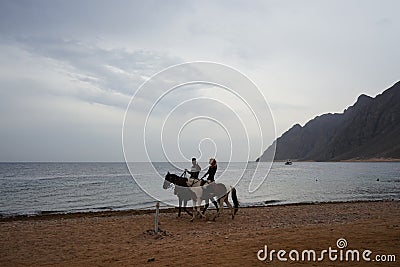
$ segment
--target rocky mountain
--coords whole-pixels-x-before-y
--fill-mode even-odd
[[[353,159],[390,158],[400,159],[400,82],[397,83],[374,98],[364,95],[360,95],[354,105],[346,109],[343,113],[327,114],[315,117],[303,126],[296,124],[275,141],[276,147],[275,160],[284,160],[288,159],[295,160],[328,161],[335,161]],[[273,152],[273,144],[256,161],[265,161]]]

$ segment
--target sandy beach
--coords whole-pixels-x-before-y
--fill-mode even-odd
[[[0,220],[0,266],[228,266],[326,266],[397,266],[400,259],[400,202],[393,201],[367,202],[333,203],[241,208],[233,221],[226,210],[216,221],[201,219],[191,223],[187,214],[178,219],[175,210],[167,210],[160,213],[160,234],[155,236],[150,230],[154,229],[154,212],[129,211],[125,212],[107,212],[95,214],[51,215],[24,218],[4,218]],[[285,262],[277,259],[261,261],[257,258],[257,252],[267,245],[268,249],[301,251],[307,249],[312,249],[318,252],[331,247],[337,249],[336,241],[343,237],[347,242],[346,249],[371,250],[371,262],[359,261],[332,261],[326,256],[322,262],[294,261],[289,259]],[[396,255],[396,262],[376,262],[374,256],[379,255]],[[212,209],[208,214],[214,214]]]

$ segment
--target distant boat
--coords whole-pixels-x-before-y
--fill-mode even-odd
[[[292,164],[291,160],[287,160],[285,164],[286,165],[292,165]]]

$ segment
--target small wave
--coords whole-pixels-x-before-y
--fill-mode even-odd
[[[20,212],[0,212],[0,218],[7,218],[20,217],[24,217],[39,216],[43,214],[42,211],[22,211]]]
[[[281,200],[267,200],[263,202],[265,203],[264,204],[268,205],[273,204],[284,202]]]
[[[392,179],[390,180],[384,180],[381,182],[395,183],[399,183],[400,181],[400,179]]]
[[[267,201],[255,202],[241,202],[240,205],[242,207],[253,207],[268,206],[284,204],[287,203],[283,200],[265,200]]]
[[[3,175],[3,178],[12,178],[17,176],[15,174],[11,174],[9,175]]]
[[[98,178],[103,179],[101,178],[120,177],[130,177],[130,173],[120,173],[116,174],[86,174],[78,175],[80,174],[68,175],[59,175],[39,176],[29,176],[28,174],[24,175],[21,175],[17,177],[16,175],[6,175],[2,177],[4,178],[15,178],[19,180],[39,180],[44,181],[48,180],[67,179],[71,179],[92,178]]]

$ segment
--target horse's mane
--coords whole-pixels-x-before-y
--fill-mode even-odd
[[[169,176],[171,180],[172,179],[175,180],[184,179],[188,179],[186,178],[173,173],[168,173],[166,177]]]
[[[176,185],[183,186],[183,187],[187,187],[187,184],[188,178],[176,175],[177,174],[169,173],[169,171],[164,179]]]
[[[169,173],[169,175],[174,177],[175,178],[182,178],[184,177],[178,176],[178,175],[173,173]]]

